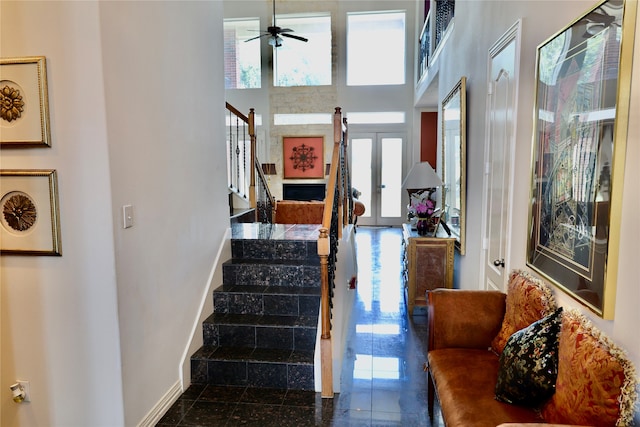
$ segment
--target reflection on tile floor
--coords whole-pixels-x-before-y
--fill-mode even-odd
[[[203,385],[192,385],[163,417],[158,426],[297,426],[428,426],[426,376],[421,369],[426,357],[426,317],[407,315],[400,282],[401,266],[401,230],[397,228],[372,228],[360,226],[356,234],[358,257],[358,288],[348,336],[340,393],[333,399],[322,399],[319,393],[305,391],[260,389]]]

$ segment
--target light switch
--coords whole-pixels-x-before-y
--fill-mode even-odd
[[[131,228],[133,225],[133,206],[131,205],[124,205],[123,208],[123,227],[124,229]]]

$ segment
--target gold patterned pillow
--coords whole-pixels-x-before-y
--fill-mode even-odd
[[[510,275],[508,286],[506,301],[506,310],[501,329],[492,342],[491,347],[498,355],[502,353],[504,347],[507,341],[512,334],[553,313],[557,307],[555,300],[548,286],[540,280],[521,270],[514,270]]]
[[[555,393],[542,409],[542,414],[546,422],[604,426],[623,426],[632,425],[636,396],[636,384],[635,369],[622,350],[596,328],[581,314],[574,310],[567,310],[563,316],[558,348],[558,373]]]

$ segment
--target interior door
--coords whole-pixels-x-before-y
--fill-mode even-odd
[[[489,50],[489,64],[487,110],[487,141],[485,154],[484,213],[483,275],[481,276],[484,283],[482,287],[486,289],[505,290],[508,278],[509,264],[508,256],[510,244],[508,231],[510,222],[511,202],[510,182],[512,174],[511,167],[515,144],[516,110],[517,66],[519,51],[520,22],[518,22]]]
[[[401,193],[402,175],[402,162],[406,136],[399,133],[363,133],[350,136],[352,186],[362,193],[358,199],[365,204],[365,214],[358,219],[358,225],[391,226],[400,226],[403,219],[403,210]]]

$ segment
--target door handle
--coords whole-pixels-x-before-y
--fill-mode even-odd
[[[505,263],[504,259],[497,259],[493,261],[493,265],[497,267],[501,267],[503,268],[505,267]]]
[[[381,184],[380,183],[379,188],[382,189],[386,188],[386,185],[385,184]]]

